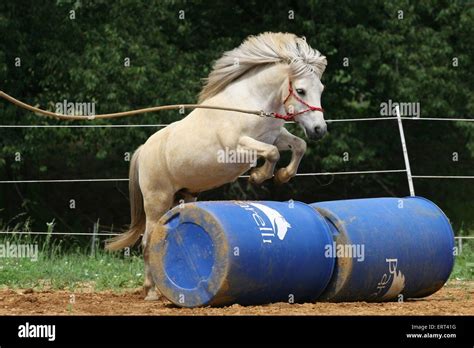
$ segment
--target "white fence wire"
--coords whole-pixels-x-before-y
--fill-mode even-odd
[[[413,179],[474,179],[474,176],[470,176],[462,175],[458,176],[448,175],[413,175],[411,172],[407,146],[405,140],[402,120],[417,121],[433,121],[474,122],[474,118],[451,118],[429,117],[402,117],[397,107],[397,116],[361,118],[353,118],[326,120],[327,123],[354,122],[382,121],[393,120],[397,120],[399,128],[400,137],[405,164],[405,169],[369,170],[363,171],[319,172],[299,173],[295,176],[301,177],[316,176],[345,175],[379,174],[388,173],[406,173],[411,197],[415,195],[415,191]],[[121,128],[144,127],[154,127],[156,128],[165,127],[170,124],[134,124],[72,125],[61,125],[44,124],[40,125],[0,125],[0,128]],[[129,178],[91,178],[89,179],[56,179],[34,180],[0,180],[0,184],[19,184],[42,183],[64,183],[99,182],[127,182]],[[105,233],[94,230],[94,233],[78,232],[50,232],[28,231],[19,232],[15,231],[0,231],[0,234],[19,234],[42,235],[60,235],[83,236],[114,236],[119,235],[119,233]],[[462,248],[462,240],[467,239],[474,239],[474,236],[461,236],[455,237],[459,242],[459,247]],[[243,175],[239,178],[248,178],[250,175]]]
[[[113,124],[71,125],[72,124],[64,125],[47,124],[37,125],[0,125],[0,128],[123,128],[146,127],[165,127],[169,125],[169,123],[165,124]],[[422,121],[442,121],[465,122],[474,122],[474,118],[452,118],[430,117],[406,117],[402,116],[401,120]],[[326,120],[327,123],[354,122],[376,121],[397,120],[397,117],[391,116],[387,117],[376,117],[358,118],[334,119]],[[289,124],[296,123],[292,121],[284,122]]]

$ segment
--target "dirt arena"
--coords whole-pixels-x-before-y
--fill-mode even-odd
[[[313,303],[299,304],[277,303],[259,306],[244,306],[236,305],[220,308],[179,308],[164,299],[153,302],[147,302],[142,299],[140,290],[118,293],[108,292],[94,292],[87,289],[74,292],[75,303],[70,303],[72,293],[67,291],[35,291],[31,289],[21,290],[12,290],[8,289],[0,291],[0,315],[474,315],[474,281],[468,282],[450,282],[441,290],[427,298],[415,300],[409,300],[402,303],[395,302],[385,303],[368,303],[364,302],[346,303]]]

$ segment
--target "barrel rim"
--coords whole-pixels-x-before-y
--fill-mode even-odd
[[[444,218],[444,222],[451,232],[452,240],[452,246],[454,249],[455,243],[455,237],[454,230],[450,221],[450,220],[441,208],[437,204],[430,200],[424,197],[420,196],[407,196],[403,198],[410,199],[420,199],[430,204],[438,210]],[[421,298],[429,296],[441,289],[446,283],[449,279],[453,271],[455,263],[455,258],[453,254],[451,265],[451,268],[449,272],[447,277],[439,287],[434,287],[429,291],[420,294],[415,298]]]
[[[183,288],[171,280],[165,268],[165,260],[167,253],[166,240],[169,232],[167,231],[164,239],[156,245],[152,246],[152,251],[156,253],[155,258],[155,263],[152,268],[152,273],[158,290],[169,300],[176,305],[189,308],[210,305],[223,289],[227,272],[229,268],[229,260],[227,246],[227,237],[218,219],[209,211],[200,208],[195,202],[188,203],[183,207],[175,207],[163,216],[160,221],[164,226],[173,218],[179,215],[180,223],[193,223],[202,228],[209,236],[213,244],[214,258],[211,272],[208,278],[203,282],[198,284],[196,288],[190,289]],[[205,219],[197,219],[198,214],[207,216]]]
[[[347,271],[342,281],[339,285],[332,281],[338,278],[336,273],[340,271],[341,267],[339,267],[340,263],[342,262],[340,258],[334,257],[334,266],[331,278],[326,287],[320,296],[319,300],[329,300],[329,301],[337,299],[337,295],[340,289],[345,288],[350,279],[354,262],[352,258],[346,259],[344,261],[348,263],[345,268]],[[327,225],[332,237],[332,241],[337,244],[338,244],[337,238],[332,234],[330,225],[328,224],[331,223],[339,233],[345,244],[350,243],[349,234],[345,228],[345,226],[337,223],[337,221],[344,221],[338,215],[324,208],[313,206],[314,203],[309,206],[322,216]]]

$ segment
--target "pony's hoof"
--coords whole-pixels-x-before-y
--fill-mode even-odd
[[[262,184],[264,180],[264,178],[262,175],[255,171],[253,171],[250,173],[249,182],[253,184],[258,185]]]
[[[289,175],[288,174],[285,168],[281,168],[275,173],[274,178],[274,182],[279,185],[286,183],[290,180],[291,176]]]
[[[147,301],[156,301],[160,299],[160,295],[155,291],[154,290],[150,290],[144,300]]]

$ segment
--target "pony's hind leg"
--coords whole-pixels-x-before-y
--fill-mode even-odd
[[[175,207],[183,203],[186,203],[193,202],[197,201],[197,197],[198,193],[193,193],[186,189],[180,189],[182,190],[177,191],[174,198],[173,207]]]
[[[186,190],[181,190],[173,194],[169,193],[166,197],[162,194],[157,198],[159,203],[153,204],[147,209],[145,203],[146,217],[147,215],[146,229],[145,234],[142,240],[142,244],[144,252],[145,266],[145,277],[143,289],[144,291],[145,300],[150,301],[159,299],[159,295],[154,283],[150,270],[148,241],[150,240],[152,233],[161,233],[162,231],[157,230],[158,219],[167,211],[172,207],[176,206],[182,203],[195,202],[197,199],[197,195]],[[153,218],[148,218],[152,216],[153,214]]]
[[[165,213],[172,207],[174,196],[174,192],[160,192],[158,193],[150,193],[144,194],[144,207],[146,215],[146,227],[142,242],[142,247],[144,251],[144,261],[145,265],[144,274],[145,278],[143,287],[145,298],[145,300],[157,300],[159,296],[155,288],[155,285],[151,273],[149,265],[149,255],[148,242],[161,216]]]

